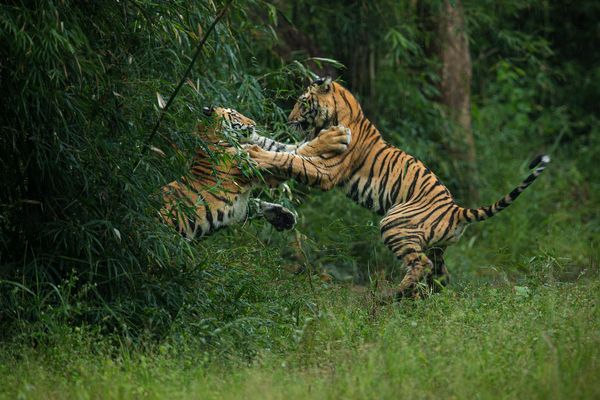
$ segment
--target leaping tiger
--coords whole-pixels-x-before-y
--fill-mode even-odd
[[[429,289],[438,287],[438,283],[444,286],[449,282],[449,274],[443,256],[447,246],[457,241],[469,223],[488,219],[507,207],[540,175],[550,161],[547,155],[538,156],[529,167],[535,170],[511,192],[492,205],[474,209],[464,208],[456,204],[451,194],[434,173],[419,160],[386,142],[378,130],[363,113],[360,104],[349,91],[329,78],[320,78],[312,83],[299,98],[289,116],[289,123],[301,130],[310,138],[316,136],[321,130],[341,123],[352,130],[352,142],[347,151],[329,159],[313,159],[293,154],[277,154],[255,146],[246,149],[251,157],[263,168],[269,170],[277,176],[292,178],[327,191],[338,185],[354,201],[384,216],[380,223],[381,234],[385,244],[407,268],[407,272],[395,293],[398,297],[409,296],[418,297],[422,294],[420,282],[424,282]]]
[[[164,206],[159,213],[165,222],[175,227],[183,235],[189,239],[206,235],[224,227],[244,221],[247,216],[251,190],[261,184],[259,177],[250,177],[244,174],[238,162],[228,156],[216,166],[214,158],[210,158],[206,149],[199,148],[196,152],[189,175],[165,185],[162,189]],[[259,135],[256,131],[256,123],[233,109],[205,107],[204,114],[212,120],[198,123],[197,132],[207,144],[208,151],[215,153],[223,152],[236,153],[236,149],[224,139],[223,132],[226,129],[242,136],[247,135],[253,141],[278,152],[288,152],[317,159],[338,154],[346,150],[351,138],[350,132],[347,128],[338,126],[325,129],[313,140],[296,145],[284,144]],[[278,230],[291,229],[295,224],[296,218],[294,213],[281,205],[258,200],[264,218]],[[271,180],[270,184],[279,183]]]

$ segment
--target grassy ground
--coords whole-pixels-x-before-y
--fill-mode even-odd
[[[352,286],[318,284],[313,293],[313,310],[300,320],[286,351],[266,349],[252,360],[211,361],[206,353],[178,349],[166,344],[132,350],[125,344],[115,345],[82,330],[72,331],[36,349],[14,346],[0,350],[0,397],[7,398],[363,398],[600,398],[600,280],[585,275],[569,283],[530,280],[526,286],[473,284],[455,287],[426,300],[381,307],[373,303],[370,291]]]

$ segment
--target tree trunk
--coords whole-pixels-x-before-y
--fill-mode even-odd
[[[442,64],[440,89],[441,95],[441,102],[446,106],[449,116],[453,123],[453,134],[448,147],[450,153],[459,160],[461,165],[456,169],[465,171],[459,174],[461,186],[465,188],[469,202],[476,202],[479,198],[477,188],[477,175],[475,146],[471,123],[470,102],[470,91],[472,72],[472,66],[468,40],[465,30],[464,10],[460,0],[455,0],[453,6],[449,0],[444,0],[443,13],[440,19],[440,26],[439,36],[440,40],[439,53]]]

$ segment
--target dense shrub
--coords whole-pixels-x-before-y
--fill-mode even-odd
[[[260,268],[271,263],[269,255],[241,264],[233,251],[220,258],[186,241],[158,222],[159,187],[185,173],[193,149],[201,143],[191,134],[205,104],[234,105],[250,115],[266,115],[265,121],[282,119],[280,108],[264,95],[255,61],[248,56],[258,41],[264,48],[274,39],[268,29],[247,14],[246,7],[254,7],[260,13],[262,5],[250,1],[232,5],[225,20],[216,26],[189,78],[152,141],[150,136],[160,110],[159,98],[167,99],[188,66],[199,39],[223,4],[185,1],[158,3],[151,1],[122,2],[101,6],[92,3],[43,1],[35,4],[18,3],[1,6],[2,77],[1,152],[2,177],[0,235],[0,321],[2,334],[10,334],[13,321],[39,322],[46,328],[55,319],[79,323],[83,321],[133,336],[145,331],[163,336],[184,309],[193,303],[195,313],[226,325],[239,311],[239,287],[256,288],[263,276],[272,276]],[[275,76],[293,73],[290,68],[280,73],[276,67],[270,70]],[[258,278],[245,271],[259,268]]]

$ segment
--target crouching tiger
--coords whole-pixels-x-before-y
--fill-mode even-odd
[[[333,155],[345,151],[350,141],[350,131],[343,127],[332,127],[325,130],[312,140],[298,145],[284,144],[259,135],[256,131],[256,123],[235,110],[227,108],[212,108],[205,107],[204,112],[212,121],[198,123],[197,132],[207,144],[207,150],[200,148],[196,150],[189,175],[165,185],[162,189],[164,207],[160,211],[161,217],[166,223],[174,226],[181,234],[190,239],[208,234],[220,228],[242,222],[247,219],[251,190],[260,185],[261,181],[258,177],[249,177],[243,173],[238,162],[230,158],[215,165],[215,161],[209,157],[208,151],[215,153],[223,152],[236,153],[236,149],[223,138],[223,131],[227,129],[242,136],[247,134],[251,140],[277,152],[288,152],[307,157],[319,158]],[[278,230],[291,229],[295,223],[295,214],[281,205],[258,200],[259,206],[265,219]],[[278,183],[272,180],[268,183]]]
[[[321,160],[317,163],[299,155],[273,153],[256,146],[247,149],[248,153],[261,167],[269,170],[277,176],[294,178],[306,184],[319,187],[326,191],[338,185],[354,201],[384,216],[380,223],[381,234],[385,244],[408,269],[395,294],[400,297],[407,296],[419,297],[423,293],[419,288],[435,289],[449,281],[449,275],[443,257],[446,247],[459,239],[466,226],[472,222],[486,220],[507,207],[539,176],[551,159],[547,156],[540,156],[531,163],[530,169],[536,168],[518,187],[492,205],[474,209],[464,208],[456,204],[449,191],[432,171],[416,158],[385,142],[377,128],[365,117],[359,103],[349,91],[329,78],[315,80],[300,97],[289,116],[289,122],[305,132],[308,137],[313,137],[316,133],[333,125],[342,124],[352,130],[352,142],[347,151],[329,159]]]

